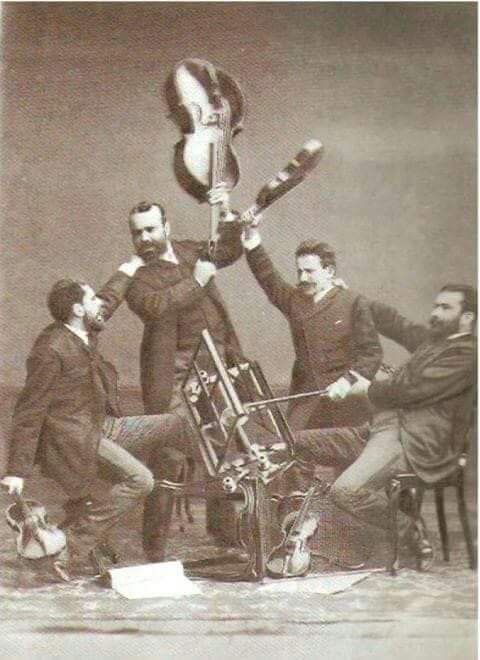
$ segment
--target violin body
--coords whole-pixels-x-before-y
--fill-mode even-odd
[[[16,545],[19,556],[29,559],[35,559],[58,554],[66,547],[66,537],[63,531],[49,523],[45,508],[39,503],[33,500],[24,500],[21,496],[17,496],[16,502],[8,507],[6,514],[8,524],[16,534]]]
[[[307,509],[314,492],[313,486],[307,494],[299,511],[293,511],[286,516],[282,523],[283,538],[281,543],[272,550],[266,564],[267,575],[274,578],[301,577],[308,573],[311,563],[311,553],[308,546],[308,539],[314,534],[317,527],[317,520],[312,516],[307,514]]]
[[[287,194],[293,189],[305,180],[308,175],[312,172],[321,160],[323,153],[323,146],[317,139],[311,139],[304,144],[302,148],[289,163],[261,188],[256,197],[255,204],[245,211],[241,217],[241,222],[247,226],[249,225],[256,226],[258,223],[256,216],[275,202]]]
[[[224,182],[230,191],[237,185],[240,175],[239,164],[232,145],[233,137],[241,130],[244,113],[244,99],[238,84],[229,76],[206,61],[197,59],[186,59],[177,64],[166,85],[166,96],[171,115],[183,134],[182,140],[176,144],[174,165],[176,177],[182,187],[200,202],[206,201],[206,192],[217,183]]]

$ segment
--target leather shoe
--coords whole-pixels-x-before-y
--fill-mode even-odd
[[[90,560],[96,573],[102,577],[108,575],[108,571],[113,565],[117,564],[120,560],[119,556],[111,546],[104,542],[97,545],[89,551],[89,557]]]
[[[430,569],[434,563],[435,557],[433,546],[428,538],[425,523],[421,517],[411,523],[406,535],[405,540],[407,544],[415,556],[418,571],[426,571]]]

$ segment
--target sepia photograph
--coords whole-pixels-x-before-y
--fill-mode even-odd
[[[477,657],[477,2],[1,2],[1,47],[0,456],[0,591],[2,607],[0,658],[78,658],[242,659],[459,660]]]

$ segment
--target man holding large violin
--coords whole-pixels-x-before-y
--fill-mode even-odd
[[[208,328],[222,357],[228,363],[230,359],[241,355],[240,345],[219,291],[215,284],[216,271],[233,263],[243,254],[241,239],[241,225],[236,221],[238,216],[230,211],[229,196],[224,185],[220,184],[207,193],[209,204],[219,206],[221,221],[213,255],[209,255],[208,241],[176,240],[171,238],[171,229],[164,207],[156,202],[142,202],[133,208],[128,217],[132,240],[136,252],[145,262],[134,274],[126,295],[128,305],[144,324],[140,359],[142,392],[145,414],[152,415],[174,412],[188,417],[181,393],[181,385],[201,337],[202,330]],[[232,517],[232,512],[222,515],[211,498],[208,502],[208,529],[219,541],[231,541],[223,537],[222,517]]]
[[[208,243],[204,241],[185,240],[179,241],[171,238],[171,228],[164,208],[158,203],[141,202],[130,211],[129,222],[134,249],[145,263],[135,274],[126,295],[127,304],[145,325],[141,347],[141,382],[144,406],[146,414],[155,414],[184,409],[180,389],[183,379],[204,328],[209,329],[224,358],[240,354],[240,346],[220,293],[214,282],[217,269],[230,265],[242,255],[241,230],[236,214],[230,212],[228,192],[220,185],[208,195],[210,204],[221,204],[222,220],[213,258],[208,257]]]

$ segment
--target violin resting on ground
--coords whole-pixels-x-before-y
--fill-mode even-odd
[[[241,130],[244,116],[244,96],[235,80],[206,61],[198,59],[185,59],[178,63],[167,80],[166,95],[171,117],[175,120],[183,135],[183,139],[176,144],[174,165],[176,177],[181,186],[200,202],[207,201],[206,193],[221,181],[230,191],[238,184],[240,174],[238,162],[232,146],[233,137]]]
[[[16,545],[19,556],[29,559],[35,559],[58,554],[66,547],[66,537],[63,531],[48,522],[48,517],[44,506],[34,500],[26,500],[21,496],[17,496],[14,503],[9,506],[6,512],[7,522],[16,535]]]
[[[308,507],[315,492],[315,485],[307,493],[300,509],[288,514],[282,522],[282,532],[284,536],[282,542],[272,550],[266,565],[267,573],[272,578],[300,577],[306,575],[311,567],[311,554],[307,542],[310,537],[314,534],[317,527],[317,521],[314,516],[308,514]]]

